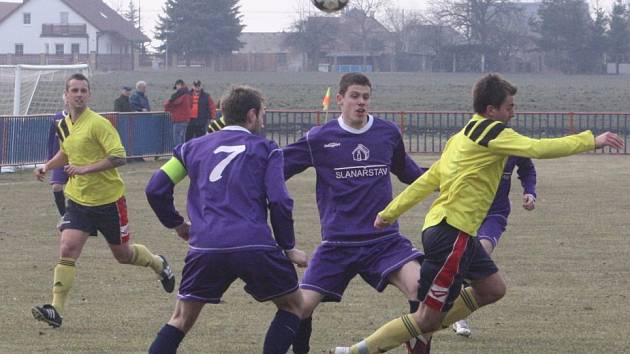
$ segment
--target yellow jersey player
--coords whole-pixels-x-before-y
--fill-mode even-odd
[[[76,277],[76,262],[89,236],[96,236],[97,231],[104,235],[114,256],[119,263],[149,267],[158,275],[166,292],[173,292],[175,281],[173,272],[163,256],[154,255],[145,246],[138,244],[131,244],[123,182],[116,168],[126,163],[126,153],[116,130],[108,120],[87,107],[90,96],[89,80],[83,74],[73,74],[66,82],[65,94],[69,113],[59,125],[64,131],[64,138],[56,155],[45,164],[35,169],[34,176],[42,182],[47,171],[63,167],[69,178],[65,191],[68,202],[66,211],[58,227],[61,232],[60,245],[60,258],[54,270],[52,303],[31,308],[34,318],[55,327],[62,325],[62,315],[67,297]]]
[[[439,188],[440,193],[426,215],[422,237],[425,258],[420,271],[418,298],[422,303],[416,312],[391,321],[363,340],[351,347],[336,347],[331,354],[360,354],[383,353],[409,340],[418,339],[413,354],[429,353],[432,333],[468,316],[480,307],[498,301],[506,293],[506,285],[496,266],[476,236],[495,196],[508,155],[535,158],[554,158],[572,155],[606,146],[623,148],[623,140],[613,133],[607,132],[595,137],[591,131],[556,139],[532,139],[521,135],[506,126],[514,114],[514,97],[518,89],[498,75],[490,74],[478,80],[473,90],[474,109],[476,113],[461,131],[449,140],[439,160],[425,173],[407,188],[379,213],[374,223],[375,228],[380,229],[392,224],[398,217]],[[462,279],[471,279],[471,286],[461,291]]]

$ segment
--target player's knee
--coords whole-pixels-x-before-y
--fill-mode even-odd
[[[442,329],[441,320],[441,316],[439,312],[434,310],[429,309],[425,306],[421,306],[419,310],[412,314],[412,316],[416,323],[423,333],[428,333],[437,331]]]
[[[120,252],[113,252],[114,257],[119,264],[130,264],[132,260],[133,256],[132,253]]]
[[[501,276],[495,281],[493,282],[491,286],[486,289],[483,294],[483,298],[480,304],[481,306],[493,303],[498,301],[505,296],[507,290],[507,286],[505,282]]]

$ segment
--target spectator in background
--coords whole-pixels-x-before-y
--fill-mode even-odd
[[[216,107],[214,102],[210,95],[204,91],[200,80],[198,80],[193,82],[193,88],[191,92],[192,103],[191,118],[187,126],[185,137],[185,141],[205,135],[210,119],[215,119],[216,115]]]
[[[130,100],[132,111],[142,112],[142,111],[146,112],[151,110],[150,108],[149,101],[146,95],[146,81],[138,81],[136,84],[136,91],[131,95]]]
[[[131,106],[130,97],[132,89],[127,86],[122,86],[120,95],[114,102],[114,112],[130,112],[134,111]]]
[[[191,112],[192,108],[192,98],[189,90],[186,84],[182,79],[177,79],[173,88],[175,91],[170,98],[164,101],[164,111],[171,113],[171,119],[173,123],[173,138],[174,146],[176,146],[183,143],[188,122],[192,116]]]

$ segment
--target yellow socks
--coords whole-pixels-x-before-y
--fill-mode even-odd
[[[148,248],[143,245],[139,244],[132,244],[131,247],[133,254],[131,263],[136,266],[151,267],[157,275],[162,271],[163,267],[163,263],[162,259],[158,256],[151,253]]]
[[[362,341],[352,346],[350,352],[351,354],[380,353],[390,350],[411,339],[411,338],[421,336],[421,332],[415,321],[411,315],[406,315],[391,321],[380,328],[371,335]]]
[[[455,300],[451,309],[447,313],[445,317],[442,322],[442,327],[446,328],[456,322],[469,316],[473,312],[480,308],[479,307],[475,298],[472,292],[472,287],[467,287],[462,290],[459,297]]]
[[[350,347],[350,354],[381,353],[390,350],[415,337],[422,337],[422,339],[429,339],[433,333],[422,333],[420,329],[411,315],[406,315],[394,320],[393,320],[381,327],[371,335],[362,341]],[[442,323],[443,328],[446,328],[457,321],[467,317],[479,308],[477,302],[472,293],[472,288],[465,288],[461,292],[459,297],[454,301],[453,306],[446,315]]]
[[[65,303],[69,292],[74,282],[76,275],[75,259],[61,257],[54,269],[53,288],[53,296],[52,305],[59,313],[63,312]]]

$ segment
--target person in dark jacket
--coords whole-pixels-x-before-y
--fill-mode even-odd
[[[185,141],[205,135],[210,119],[215,119],[216,115],[216,106],[210,95],[204,91],[200,80],[198,80],[193,82],[193,88],[191,91],[192,104],[191,115],[191,119],[188,124],[186,130]]]
[[[132,112],[133,110],[130,103],[131,88],[127,86],[123,86],[122,88],[121,86],[121,93],[119,97],[114,101],[114,112]]]
[[[146,89],[147,85],[145,81],[138,81],[135,86],[136,88],[135,92],[131,95],[130,99],[130,103],[133,111],[146,112],[151,110],[148,98],[146,95]]]

